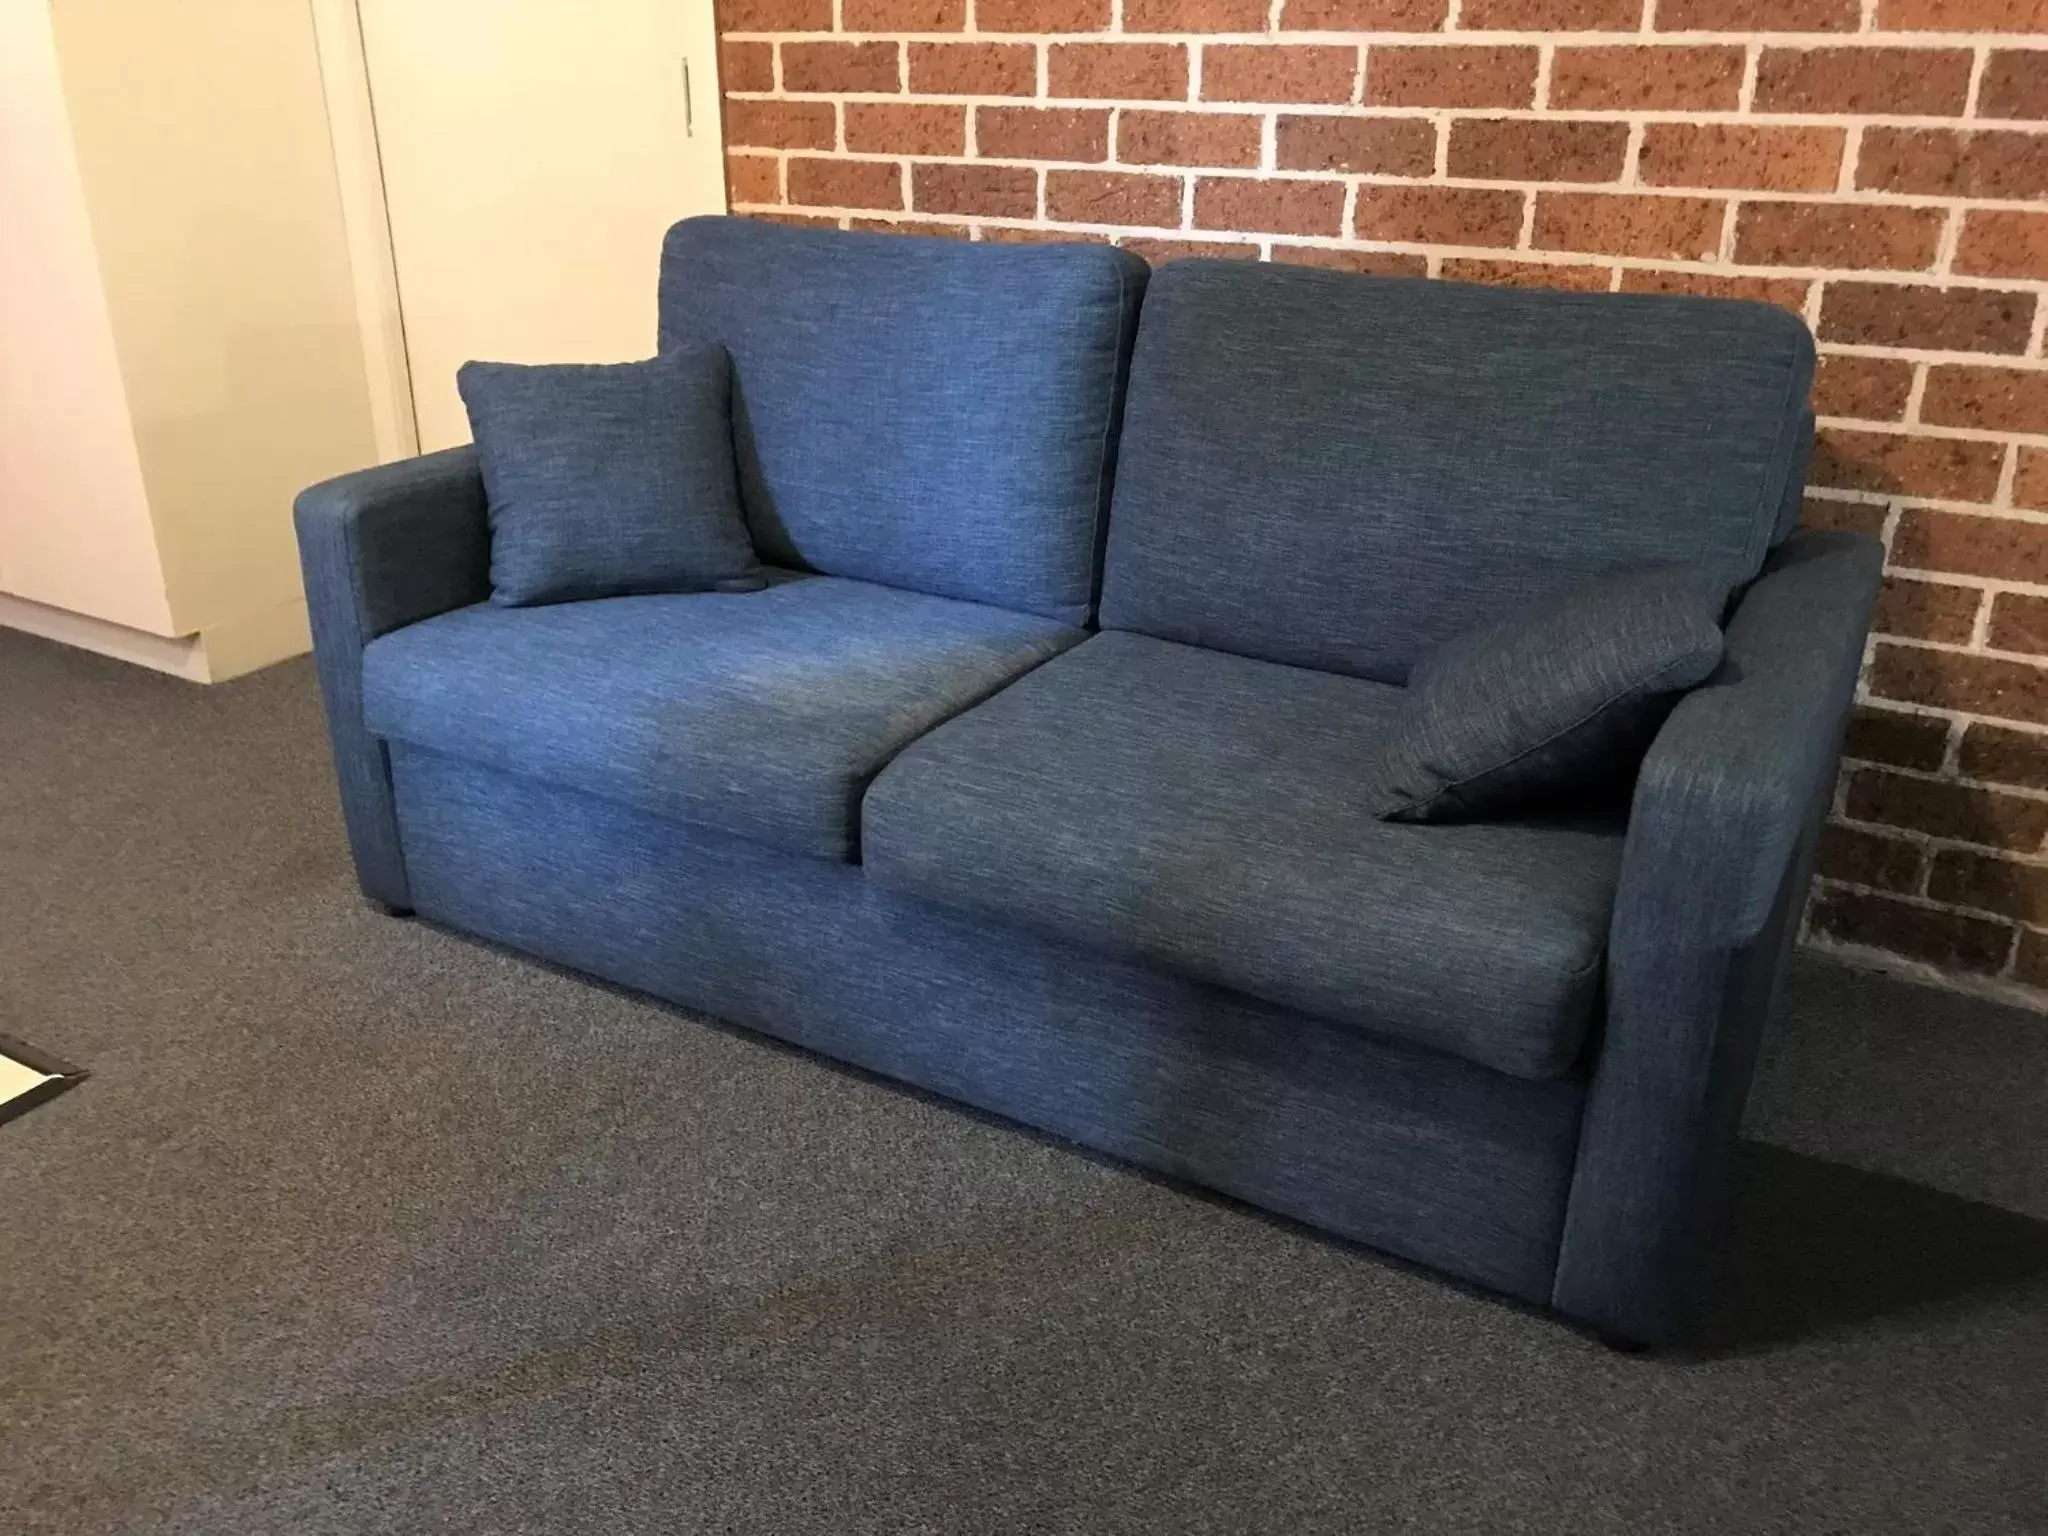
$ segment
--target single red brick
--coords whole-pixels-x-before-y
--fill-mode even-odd
[[[1118,100],[1184,100],[1188,94],[1188,50],[1182,44],[1126,43],[1053,44],[1048,57],[1048,93],[1054,97]]]
[[[770,156],[729,153],[727,157],[728,187],[730,201],[735,204],[772,204],[781,202],[779,161]]]
[[[926,33],[964,30],[966,15],[966,0],[842,0],[840,30],[847,33],[880,32],[905,32]]]
[[[788,200],[791,204],[871,209],[898,209],[903,207],[901,168],[896,161],[793,156],[787,162]]]
[[[1928,30],[1948,32],[1982,31],[2048,33],[2048,0],[1879,0],[1876,24],[1879,30]]]
[[[725,92],[765,92],[774,89],[774,45],[766,42],[725,41],[720,44],[719,53],[720,78]]]
[[[1646,126],[1639,157],[1639,175],[1648,186],[1752,188],[1781,191],[1832,191],[1836,185],[1847,135],[1841,128],[1798,128],[1718,123],[1652,123]]]
[[[1079,245],[1113,245],[1116,237],[1105,231],[1075,230],[1041,226],[982,225],[979,232],[981,241],[985,243]]]
[[[1604,266],[1505,259],[1448,257],[1441,264],[1441,277],[1445,280],[1518,288],[1556,289],[1596,292],[1607,292],[1612,284],[1613,270]]]
[[[1819,359],[1813,390],[1812,404],[1817,415],[1880,421],[1903,420],[1913,378],[1912,365],[1904,360],[1832,353]]]
[[[1355,224],[1358,239],[1434,245],[1513,247],[1518,239],[1523,218],[1524,194],[1520,191],[1428,185],[1366,184],[1359,187]]]
[[[1882,949],[1941,968],[1991,975],[2003,969],[2013,949],[2014,929],[2009,925],[1912,903],[1893,897],[1829,886],[1818,894],[1810,916],[1815,931],[1835,941]]]
[[[2048,802],[1942,780],[1912,777],[1868,767],[1851,772],[1844,806],[1849,817],[1988,847],[2034,852],[2048,833]],[[1960,653],[1881,645],[1880,654],[1910,654],[1944,660],[1984,660]]]
[[[1880,642],[1875,649],[1868,682],[1873,696],[2034,725],[2048,724],[2048,670],[2036,663],[1988,655]],[[2048,801],[2021,802],[2048,817]],[[2039,834],[2023,845],[2031,849],[2039,844]]]
[[[1179,177],[1125,172],[1065,171],[1054,170],[1047,173],[1046,205],[1048,217],[1067,222],[1176,228],[1181,224],[1182,182]]]
[[[1737,107],[1745,64],[1745,50],[1732,46],[1649,46],[1559,47],[1554,54],[1547,105],[1558,110],[1694,109],[1703,110],[1732,110]]]
[[[2048,214],[2001,210],[1968,209],[1954,261],[1955,271],[1976,275],[2048,279]]]
[[[966,225],[909,218],[876,218],[854,218],[849,221],[851,229],[873,232],[962,240],[971,239],[971,230]]]
[[[1110,111],[1098,108],[1046,108],[982,106],[976,109],[976,153],[987,158],[1094,162],[1107,159]]]
[[[1124,163],[1237,168],[1257,168],[1261,158],[1262,118],[1251,114],[1162,111],[1127,109],[1119,114],[1117,129],[1117,158]]]
[[[1962,738],[1958,769],[1967,778],[2037,790],[2048,790],[2048,735],[1978,722],[1968,723]]]
[[[2048,450],[2022,447],[2019,452],[2013,495],[2014,503],[2019,507],[2034,509],[2048,509]]]
[[[1195,185],[1194,222],[1198,228],[1332,237],[1342,233],[1345,193],[1342,185],[1332,181],[1276,178],[1204,176]]]
[[[1204,101],[1341,104],[1351,100],[1358,67],[1358,50],[1354,47],[1296,44],[1212,44],[1204,50],[1200,93]]]
[[[1437,128],[1430,119],[1418,117],[1281,115],[1276,124],[1277,165],[1284,169],[1427,177],[1434,172]]]
[[[2010,858],[1964,850],[1946,849],[1936,852],[1926,893],[1931,899],[1954,906],[1970,908],[2033,923],[2048,923],[2048,865],[2020,862]]]
[[[1276,242],[1273,247],[1272,261],[1370,275],[1420,278],[1427,274],[1427,258],[1419,254],[1369,250],[1350,247],[1308,246]]]
[[[1967,100],[1974,55],[1967,49],[1835,47],[1806,49],[1766,48],[1760,56],[1753,109],[1759,112],[1961,116]]]
[[[1037,90],[1036,49],[1030,45],[978,43],[913,43],[908,44],[910,87],[915,92],[940,95],[997,95],[1032,96]]]
[[[1941,209],[1875,205],[1786,202],[1744,203],[1738,217],[1735,260],[1743,264],[1905,270],[1926,269],[1934,262],[1945,216]]]
[[[1538,55],[1533,47],[1458,45],[1374,46],[1367,51],[1363,101],[1370,106],[1465,107],[1525,108],[1533,105]]]
[[[1940,717],[1861,705],[1857,707],[1847,727],[1843,748],[1844,757],[1931,772],[1940,768],[1944,760],[1952,723]]]
[[[1268,0],[1124,0],[1122,26],[1124,33],[1174,33],[1263,32],[1267,30]]]
[[[1881,591],[1873,627],[1880,632],[1898,637],[1953,644],[1968,644],[1984,594],[1978,589],[1888,575]]]
[[[2018,354],[2026,350],[2035,311],[2035,295],[2025,292],[1931,285],[1842,281],[1825,285],[1817,335],[1823,340],[1868,345]]]
[[[1539,192],[1531,244],[1538,249],[1594,252],[1635,257],[1712,260],[1718,251],[1725,206],[1720,200],[1681,197]]]
[[[2030,434],[2048,434],[2048,372],[1974,365],[1938,364],[1930,367],[1920,409],[1920,419],[1931,424]]]
[[[1121,248],[1131,252],[1153,266],[1163,265],[1171,261],[1196,258],[1258,260],[1260,247],[1251,243],[1216,241],[1183,240],[1133,237],[1119,240]]]
[[[1629,129],[1625,122],[1559,119],[1537,120],[1466,118],[1452,122],[1446,168],[1452,177],[1494,180],[1529,180],[1559,182],[1611,182],[1619,179],[1626,157]]]
[[[954,104],[849,102],[845,106],[845,140],[848,150],[861,153],[918,155],[958,155],[964,152],[966,108]]]
[[[1286,0],[1280,23],[1282,29],[1299,30],[1374,32],[1433,32],[1441,29],[1448,15],[1449,0]]]
[[[1866,830],[1837,824],[1824,827],[1817,852],[1816,873],[1824,878],[1906,894],[1917,893],[1923,869],[1925,846]]]
[[[784,43],[781,48],[783,88],[787,91],[799,93],[897,93],[900,89],[898,45],[894,42],[822,42]]]
[[[1879,502],[1851,501],[1808,494],[1803,500],[1800,522],[1803,527],[1827,531],[1852,532],[1868,537],[1881,538],[1887,514],[1886,504]]]
[[[726,142],[736,147],[830,150],[835,147],[837,134],[836,109],[832,103],[819,101],[756,100],[735,98],[727,100],[724,115]]]
[[[758,221],[796,228],[843,229],[843,220],[837,216],[827,215],[807,215],[784,209],[758,210],[747,213],[745,217]]]
[[[1990,516],[1911,507],[1902,514],[1892,550],[1893,563],[1903,568],[2023,581],[2038,584],[2048,583],[2048,525],[2011,517]]]
[[[1460,29],[1468,31],[1558,31],[1562,32],[1635,31],[1641,26],[1644,0],[1466,0],[1460,12]]]
[[[2019,930],[2019,940],[2011,974],[2014,980],[2037,989],[2048,989],[2048,936],[2033,929],[2023,928]]]
[[[770,32],[830,32],[833,28],[833,0],[722,0],[719,17],[723,32],[749,33]]]
[[[2008,592],[1998,594],[1994,599],[1988,634],[1988,645],[1994,649],[2040,655],[2048,653],[2048,598]]]
[[[986,32],[1066,33],[1104,31],[1110,26],[1111,0],[976,0],[975,18],[977,29]]]
[[[2048,136],[2017,130],[1960,131],[1943,129],[1913,129],[1872,126],[1864,131],[1857,164],[1856,183],[1859,188],[1917,194],[2010,200],[2048,197]]]
[[[972,164],[918,163],[912,167],[912,206],[919,212],[1007,218],[1031,218],[1037,213],[1037,173],[1031,168]]]
[[[1980,87],[1976,115],[1983,118],[2034,120],[2048,119],[2048,50],[1997,50],[1990,55]]]
[[[1657,29],[1673,31],[1708,31],[1855,32],[1861,27],[1860,0],[1658,0],[1654,21]]]
[[[1624,268],[1622,278],[1622,292],[1679,293],[1771,303],[1803,316],[1811,284],[1804,278],[1763,277],[1662,269]]]
[[[1989,503],[1997,490],[2004,450],[1997,443],[1864,431],[1826,425],[1819,430],[1807,477],[1811,484],[1839,489]]]

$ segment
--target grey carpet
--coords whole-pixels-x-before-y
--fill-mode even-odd
[[[634,1532],[2011,1531],[2048,1529],[2048,1020],[1804,960],[1764,1067],[1706,1345],[1685,1355],[1627,1359],[1532,1313],[758,1040],[363,907],[351,888],[306,664],[206,691],[0,631],[0,1026],[95,1069],[92,1082],[0,1131],[0,1530],[11,1532]]]

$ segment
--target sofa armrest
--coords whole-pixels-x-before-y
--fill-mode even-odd
[[[1841,733],[1851,706],[1882,568],[1882,547],[1860,535],[1797,533],[1777,549],[1729,619],[1725,661],[1711,680],[1680,703],[1652,744],[1635,791],[1610,937],[1606,1021],[1593,1069],[1552,1297],[1556,1308],[1619,1337],[1651,1342],[1670,1336],[1679,1320],[1686,1281],[1718,1164],[1734,1139],[1785,942],[1798,920],[1810,876],[1813,843],[1831,801]]]
[[[348,836],[363,893],[397,910],[411,907],[385,749],[363,724],[361,659],[365,645],[384,633],[489,596],[489,537],[484,491],[474,449],[463,447],[361,471],[311,486],[296,499],[294,514],[316,659]]]

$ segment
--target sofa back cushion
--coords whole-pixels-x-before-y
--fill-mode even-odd
[[[756,546],[768,561],[1078,622],[1091,617],[1130,346],[1147,269],[1138,259],[1102,246],[1019,246],[802,229],[737,218],[698,218],[675,225],[664,243],[660,291],[661,346],[697,339],[722,342],[734,360],[733,420],[742,499]]]
[[[1501,290],[1244,262],[1186,261],[1154,277],[1137,340],[1108,545],[1100,621],[1113,628],[1386,682],[1402,682],[1420,655],[1483,619],[1621,567],[1663,562],[1695,566],[1739,584],[1758,571],[1805,451],[1801,436],[1813,364],[1812,339],[1796,318],[1768,306],[1693,298]]]

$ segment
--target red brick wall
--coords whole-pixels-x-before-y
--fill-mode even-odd
[[[732,202],[744,214],[986,240],[1108,238],[1157,261],[1191,252],[1500,283],[1739,294],[1802,314],[1822,342],[1809,521],[1883,535],[1892,565],[1808,931],[1819,941],[1880,949],[1962,975],[2048,991],[2048,307],[2048,0],[721,0],[726,128]]]

